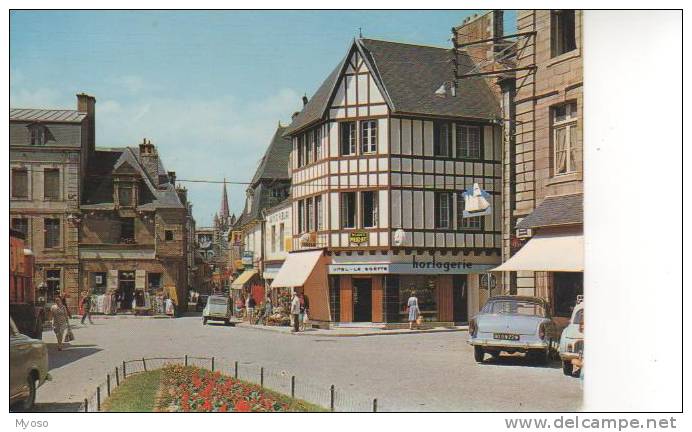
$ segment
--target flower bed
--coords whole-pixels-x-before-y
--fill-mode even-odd
[[[171,365],[162,368],[161,381],[161,387],[157,407],[157,411],[174,412],[272,412],[311,411],[319,408],[300,401],[296,401],[282,395],[219,373],[189,366]]]

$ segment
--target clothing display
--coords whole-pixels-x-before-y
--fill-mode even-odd
[[[92,296],[92,306],[91,311],[93,315],[93,313],[110,315],[116,313],[117,307],[115,295],[111,294],[103,294],[96,296]]]

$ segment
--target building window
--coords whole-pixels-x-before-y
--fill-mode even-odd
[[[135,229],[134,218],[130,217],[124,217],[120,218],[121,228],[120,243],[135,243]]]
[[[456,125],[456,136],[457,140],[456,144],[457,158],[472,159],[481,159],[481,127],[473,126]]]
[[[313,198],[308,198],[306,201],[306,218],[308,226],[306,231],[311,232],[315,230],[315,222],[314,203]]]
[[[368,153],[375,153],[377,150],[377,120],[368,120],[364,121],[361,121],[361,153],[365,154]]]
[[[323,205],[322,196],[316,196],[315,199],[316,219],[316,223],[315,225],[317,229],[317,231],[319,231],[323,230]]]
[[[559,175],[566,174],[577,171],[577,148],[576,137],[577,133],[576,129],[577,125],[577,106],[576,102],[572,102],[561,105],[552,108],[552,119],[553,159],[554,175]]]
[[[306,135],[305,143],[306,147],[305,156],[306,154],[306,159],[305,164],[309,164],[313,162],[314,162],[314,141],[315,137],[314,132],[308,132]]]
[[[162,287],[161,281],[162,279],[162,274],[160,273],[151,273],[147,272],[147,276],[148,282],[147,286],[150,291],[155,292],[161,289]]]
[[[377,227],[378,213],[378,197],[376,191],[365,191],[361,193],[362,207],[362,221],[364,228],[372,228]]]
[[[320,160],[324,157],[323,153],[322,138],[322,131],[321,127],[318,127],[318,128],[314,130],[315,151],[316,155],[316,160]]]
[[[302,233],[305,232],[304,225],[305,200],[299,200],[298,203],[298,218],[297,223],[298,229],[298,233]]]
[[[28,225],[28,219],[26,218],[12,218],[11,223],[12,228],[17,231],[21,232],[24,236],[24,238],[28,240],[28,232],[29,234]]]
[[[434,155],[437,156],[447,157],[451,156],[451,127],[450,123],[442,122],[436,122],[434,125]]]
[[[12,169],[12,198],[28,198],[28,173],[27,169],[23,168]]]
[[[356,122],[339,122],[340,134],[340,147],[342,156],[348,156],[356,154]]]
[[[272,225],[271,228],[271,250],[273,253],[276,252],[276,225]]]
[[[341,200],[341,228],[356,228],[356,192],[345,192],[340,194]]]
[[[445,229],[449,229],[451,225],[452,215],[452,200],[451,193],[447,192],[435,192],[435,224],[436,228]]]
[[[551,40],[552,58],[576,49],[575,26],[575,10],[555,10],[551,12]]]
[[[46,127],[42,125],[38,124],[34,124],[29,126],[30,134],[30,145],[42,145],[46,144],[48,135]]]
[[[54,169],[44,169],[44,199],[49,200],[60,200],[60,174],[59,169]]]
[[[44,247],[48,249],[49,248],[56,248],[60,246],[60,219],[51,218],[47,219],[44,219]]]
[[[280,223],[279,228],[279,251],[284,251],[285,231],[285,227],[284,223]]]
[[[133,189],[131,185],[124,185],[122,184],[118,186],[118,200],[119,206],[125,207],[129,207],[133,206]]]
[[[173,241],[174,239],[174,234],[172,230],[165,230],[165,240],[168,241]]]
[[[56,296],[60,296],[61,292],[61,272],[58,268],[57,270],[46,270],[46,303],[53,303]]]
[[[302,167],[304,164],[304,135],[302,134],[297,137],[297,142],[296,146],[297,150],[297,167]]]

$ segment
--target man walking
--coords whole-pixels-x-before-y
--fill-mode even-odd
[[[294,290],[290,310],[293,322],[293,327],[292,332],[299,332],[300,320],[301,302],[296,292]]]
[[[90,324],[94,324],[93,323],[91,316],[91,308],[92,306],[91,301],[91,297],[88,293],[82,301],[82,305],[83,315],[81,319],[81,324],[85,324],[85,320],[88,318]]]

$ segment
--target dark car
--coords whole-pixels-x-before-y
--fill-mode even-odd
[[[197,301],[195,308],[196,311],[199,312],[203,311],[207,303],[209,296],[210,295],[199,295]]]

